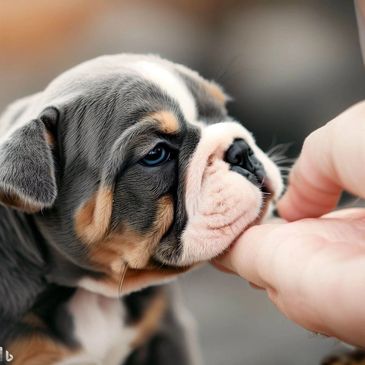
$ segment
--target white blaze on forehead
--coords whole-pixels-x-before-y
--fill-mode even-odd
[[[128,68],[132,69],[142,75],[146,79],[159,86],[164,92],[175,100],[179,106],[184,116],[187,121],[195,121],[197,117],[197,110],[194,98],[183,81],[171,70],[165,65],[154,62],[144,61],[133,62],[133,64],[128,65]]]

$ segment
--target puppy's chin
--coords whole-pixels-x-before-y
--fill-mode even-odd
[[[143,269],[137,269],[129,268],[124,273],[123,269],[97,279],[93,279],[86,277],[82,279],[78,282],[78,286],[95,293],[97,293],[107,297],[116,298],[138,291],[144,288],[170,282],[171,281],[181,274],[192,269],[192,266],[180,267],[151,266]]]
[[[241,233],[251,224],[259,222],[266,207],[264,194],[260,189],[238,173],[230,170],[229,165],[221,160],[216,160],[208,165],[205,170],[201,188],[198,196],[190,196],[187,206],[190,218],[181,239],[183,249],[181,256],[176,265],[183,266],[198,262],[209,260],[225,251]]]

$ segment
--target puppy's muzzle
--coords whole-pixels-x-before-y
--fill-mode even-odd
[[[235,139],[232,144],[226,152],[224,158],[225,161],[230,164],[231,170],[236,172],[247,178],[250,182],[259,187],[262,187],[266,176],[265,170],[262,164],[256,157],[253,151],[248,144],[242,139]]]

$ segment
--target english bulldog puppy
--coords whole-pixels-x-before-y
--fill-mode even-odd
[[[254,138],[244,126],[227,115],[225,105],[227,97],[218,85],[204,79],[186,67],[152,56],[122,54],[100,57],[77,66],[59,76],[43,91],[15,102],[3,113],[0,123],[0,345],[13,358],[12,364],[21,365],[80,364],[127,365],[138,364],[186,365],[194,363],[184,325],[171,290],[163,283],[224,252],[247,227],[261,221],[282,191],[282,182],[278,167],[255,143]]]

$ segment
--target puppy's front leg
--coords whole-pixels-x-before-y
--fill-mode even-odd
[[[8,353],[12,355],[12,364],[17,365],[51,365],[61,363],[67,359],[76,355],[77,351],[67,347],[55,341],[46,335],[39,333],[32,333],[27,336],[21,337],[10,343],[7,349]]]
[[[145,341],[140,341],[133,352],[122,365],[168,365],[172,364],[176,365],[200,365],[201,361],[196,338],[194,322],[189,313],[182,304],[178,297],[178,293],[170,287],[168,290],[165,286],[164,294],[167,301],[164,313],[160,320],[155,332],[149,337],[139,337]],[[150,313],[153,308],[150,304]],[[147,309],[146,313],[148,317],[149,312]]]
[[[189,343],[185,329],[181,327],[181,324],[170,319],[164,324],[162,329],[157,333],[145,344],[136,349],[130,356],[123,365],[171,365],[172,361],[176,365],[196,365],[200,364],[199,357],[193,349],[194,345]]]

